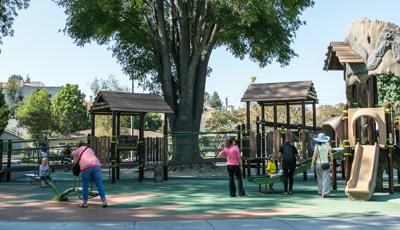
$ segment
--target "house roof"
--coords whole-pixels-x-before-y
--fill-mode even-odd
[[[328,71],[329,70],[343,70],[344,68],[344,64],[347,63],[364,63],[364,62],[359,55],[355,53],[348,43],[344,42],[331,42],[329,46],[328,45],[328,50],[326,54],[326,57],[323,69],[324,70]]]
[[[26,128],[22,127],[19,126],[17,120],[15,119],[10,119],[9,118],[8,123],[5,129],[5,132],[7,132],[12,135],[19,137],[22,139],[27,139],[29,138],[28,131]]]
[[[98,114],[110,114],[113,112],[119,112],[123,115],[135,114],[143,112],[168,113],[173,113],[172,109],[169,107],[159,95],[146,94],[121,92],[102,91],[98,93],[98,94],[91,108],[91,112]]]
[[[282,82],[274,83],[252,84],[248,87],[243,96],[241,100],[243,102],[257,102],[261,104],[267,105],[276,103],[277,105],[289,103],[290,104],[298,104],[303,102],[310,103],[317,103],[318,101],[316,92],[312,81],[299,81],[295,82]]]

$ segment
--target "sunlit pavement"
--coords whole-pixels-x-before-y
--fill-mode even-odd
[[[73,222],[0,222],[0,229],[14,230],[15,229],[25,229],[36,230],[51,229],[56,230],[61,229],[72,230],[85,229],[89,230],[92,229],[96,230],[101,229],[113,229],[118,230],[122,229],[141,230],[161,230],[165,229],[172,230],[221,230],[225,229],[234,230],[238,229],[243,230],[297,229],[311,230],[324,229],[360,229],[364,230],[375,229],[380,229],[391,230],[400,229],[400,216],[388,216],[386,217],[373,217],[345,218],[341,217],[335,218],[280,218],[256,219],[224,220],[181,221],[146,221],[124,222]]]

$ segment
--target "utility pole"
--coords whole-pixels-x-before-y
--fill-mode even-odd
[[[134,128],[133,121],[133,117],[131,114],[130,118],[131,122],[131,135],[134,136]],[[132,85],[131,90],[133,94],[134,92],[134,80],[132,76],[131,78],[132,82]],[[130,158],[131,162],[133,162],[133,152],[132,149],[130,153],[131,157]]]

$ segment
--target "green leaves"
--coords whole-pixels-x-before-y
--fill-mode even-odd
[[[66,84],[61,88],[59,92],[55,95],[53,104],[51,106],[52,130],[55,132],[60,133],[65,135],[73,132],[89,128],[89,121],[87,107],[84,100],[86,96],[79,90],[78,85],[74,85]]]
[[[8,123],[8,118],[9,112],[7,104],[6,104],[4,95],[2,91],[2,89],[0,86],[0,136],[4,131]]]
[[[18,15],[16,11],[27,8],[29,5],[29,0],[7,0],[3,1],[4,0],[0,1],[0,46],[2,43],[2,37],[9,36],[13,36],[14,30],[12,29],[13,21],[14,23],[14,18]]]
[[[51,96],[46,89],[38,89],[38,90],[30,94],[26,97],[25,101],[18,103],[16,111],[16,118],[20,126],[25,126],[28,130],[29,135],[34,139],[41,139],[46,137],[49,132],[51,121],[51,112],[50,114],[51,99],[50,101]]]
[[[378,77],[378,92],[379,92],[378,96],[379,106],[383,106],[387,103],[391,103],[393,107],[396,116],[400,115],[400,79],[394,76],[390,75],[384,75]]]

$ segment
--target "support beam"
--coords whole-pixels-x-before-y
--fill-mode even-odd
[[[290,106],[288,102],[286,104],[286,117],[287,129],[291,128],[290,127],[291,122],[290,119]]]
[[[266,142],[265,129],[265,125],[263,124],[261,124],[261,157],[265,158],[267,154],[266,147]],[[261,107],[261,119],[264,120],[265,120],[265,107],[264,105],[260,105]],[[266,175],[265,162],[264,160],[263,163],[263,169],[262,171],[263,175]]]
[[[92,111],[90,114],[91,131],[91,141],[90,146],[91,148],[96,150],[95,152],[97,153],[96,143],[95,134],[96,136],[95,129],[95,115]]]
[[[394,194],[394,188],[393,167],[393,152],[394,148],[393,137],[392,115],[391,117],[392,111],[392,109],[390,104],[389,104],[385,106],[385,118],[386,122],[387,138],[387,142],[386,149],[388,150],[388,154],[387,163],[388,161],[387,168],[388,180],[389,188],[389,192],[390,194]]]
[[[317,123],[316,108],[316,104],[317,103],[313,102],[312,107],[313,116],[312,119],[313,117],[313,122],[312,127],[313,125],[313,131],[316,131]]]
[[[144,133],[144,117],[145,115],[142,111],[139,115],[139,147],[138,145],[139,153],[139,182],[142,182],[144,178],[144,174],[145,156]]]
[[[350,178],[350,175],[352,164],[351,165],[352,154],[349,141],[348,124],[348,105],[345,105],[342,116],[343,122],[344,140],[343,139],[344,155],[345,160],[344,162],[344,166],[345,178],[347,182]]]
[[[305,159],[307,158],[306,147],[306,137],[305,133],[306,127],[306,112],[305,101],[303,101],[302,104],[302,138],[301,143],[302,141],[302,147],[303,159]],[[307,172],[303,172],[303,180],[306,181],[307,181]]]
[[[273,118],[274,126],[273,124],[274,129],[277,129],[277,105],[275,102],[273,105]]]
[[[168,181],[168,169],[169,165],[168,160],[168,118],[165,112],[164,115],[164,119],[163,136],[163,140],[162,155],[163,163],[164,177],[164,181]]]
[[[117,141],[116,154],[116,161],[117,165],[116,170],[116,179],[119,180],[120,178],[120,166],[119,168],[120,160],[120,150],[118,148],[118,143]],[[116,127],[117,131],[116,132],[116,138],[118,141],[118,137],[120,136],[120,112],[117,113]]]
[[[111,147],[111,183],[113,183],[113,185],[116,181],[116,162],[117,153],[116,155],[117,148],[116,144],[117,140],[116,137],[117,133],[116,124],[116,112],[112,112],[112,128]]]
[[[249,133],[250,131],[250,116],[251,118],[250,114],[251,116],[250,112],[251,114],[250,106],[250,102],[246,102],[246,130],[248,134],[251,134]],[[249,136],[251,135],[247,135]]]
[[[6,182],[11,182],[11,166],[12,150],[12,140],[8,140],[7,155],[7,173]],[[1,162],[2,164],[2,160],[1,158]]]

